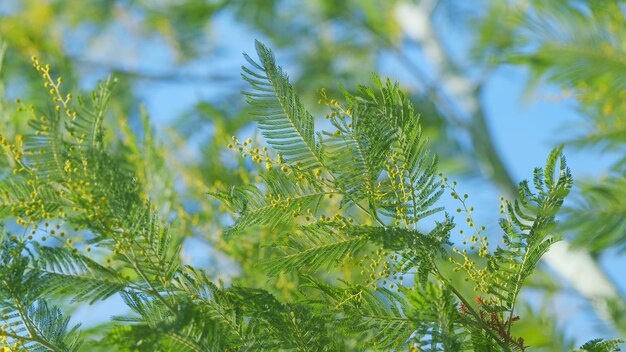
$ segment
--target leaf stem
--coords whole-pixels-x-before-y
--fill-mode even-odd
[[[129,261],[133,267],[137,272],[144,280],[151,290],[152,295],[160,300],[168,309],[174,313],[178,313],[176,309],[172,306],[170,304],[162,295],[160,295],[156,288],[152,284],[152,283],[143,271],[139,265],[137,265],[136,258],[134,251],[131,246],[130,251],[131,256],[132,254],[132,258],[127,255],[126,256]]]
[[[506,351],[511,352],[510,347],[503,341],[487,326],[483,320],[470,303],[457,288],[453,286],[447,278],[446,279],[435,264],[434,269],[435,273],[439,280],[445,284],[457,297],[467,309],[469,313],[473,316],[476,321],[484,331]]]

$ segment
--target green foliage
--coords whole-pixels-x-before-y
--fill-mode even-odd
[[[464,249],[461,256],[466,260],[458,265],[488,298],[478,297],[478,307],[472,307],[461,293],[451,285],[438,268],[437,260],[441,257],[457,262],[446,250],[454,223],[448,216],[424,235],[416,224],[441,210],[434,205],[442,193],[441,188],[450,187],[454,198],[460,199],[453,186],[436,179],[436,159],[429,156],[411,105],[397,87],[374,78],[377,91],[363,87],[356,96],[344,91],[347,107],[323,94],[319,102],[329,107],[328,118],[335,132],[321,131],[316,139],[310,115],[296,98],[286,99],[266,118],[261,116],[259,127],[272,146],[279,145],[275,158],[253,145],[251,138],[241,143],[235,136],[230,147],[257,164],[265,162],[267,171],[258,169],[262,183],[252,191],[233,191],[215,194],[241,214],[233,227],[250,230],[250,225],[274,227],[290,220],[292,230],[276,237],[273,245],[282,250],[278,256],[265,263],[273,272],[287,270],[310,274],[355,262],[364,277],[353,280],[343,279],[344,288],[338,289],[309,278],[310,286],[321,289],[328,303],[346,317],[363,315],[358,323],[351,322],[349,326],[358,326],[356,340],[383,348],[400,347],[412,344],[434,348],[470,344],[474,350],[524,350],[524,339],[511,337],[510,327],[520,317],[514,316],[515,303],[524,282],[555,238],[553,233],[554,217],[571,187],[572,179],[558,148],[548,158],[545,170],[536,169],[534,182],[537,194],[533,193],[526,182],[520,183],[520,200],[505,205],[508,218],[502,220],[504,246],[489,254],[487,239],[468,217],[469,225],[478,232],[469,240],[480,247],[479,254],[487,259],[487,267],[480,270]],[[431,320],[431,326],[418,328],[408,316],[407,292],[433,286],[429,282],[443,283],[448,296],[442,303],[458,319],[445,315]],[[249,82],[256,91],[248,96],[263,96],[269,86],[280,92],[294,92],[284,75],[275,76],[271,72],[282,72],[264,46],[257,43],[257,49],[264,66],[248,61],[260,70],[266,68],[266,75],[254,76],[268,81],[263,87],[256,81]],[[325,205],[306,208],[298,200],[302,194],[293,191],[305,187],[331,195],[324,199]],[[334,207],[344,214],[358,214],[365,217],[360,224],[342,214],[327,215],[322,211]],[[280,210],[255,213],[255,222],[250,222],[249,204],[258,209],[262,201],[265,206]],[[288,141],[281,143],[279,131],[295,131],[306,125],[306,133],[287,132]],[[290,123],[276,129],[275,116],[289,116]],[[450,292],[461,302],[461,314],[450,303]],[[402,286],[403,276],[411,276],[417,285]],[[363,253],[366,242],[368,248],[377,248],[371,255]],[[250,103],[258,107],[259,101],[251,99]],[[392,289],[399,286],[403,288],[396,294]],[[465,195],[461,201],[466,212]],[[278,165],[283,173],[275,172]]]
[[[49,306],[44,296],[46,291],[41,289],[47,284],[46,276],[35,270],[31,270],[34,257],[28,250],[24,242],[3,232],[0,238],[0,301],[0,307],[2,315],[2,331],[0,335],[1,346],[3,350],[62,351],[78,351],[82,343],[77,326],[68,329],[69,317],[64,317],[59,307]]]
[[[275,150],[283,155],[287,161],[300,161],[300,168],[304,171],[323,166],[320,148],[315,136],[313,116],[307,112],[289,83],[288,78],[281,68],[276,66],[271,51],[257,41],[257,52],[259,56],[260,64],[256,62],[246,55],[244,56],[252,68],[243,66],[243,77],[252,87],[255,92],[245,92],[248,101],[255,109],[255,115],[262,116],[259,120],[259,126],[268,142]]]
[[[623,341],[619,339],[615,339],[611,340],[603,341],[603,339],[595,339],[585,343],[581,348],[574,350],[577,352],[607,352],[620,351],[618,344],[622,343]]]
[[[494,276],[495,284],[488,289],[489,293],[501,299],[498,309],[509,311],[511,315],[523,282],[528,278],[541,258],[549,248],[559,238],[554,233],[554,217],[572,186],[572,177],[558,148],[549,155],[545,172],[541,169],[536,169],[534,182],[539,194],[533,194],[526,181],[520,183],[520,198],[512,203],[506,204],[508,218],[501,220],[501,226],[504,232],[503,241],[505,248],[499,247],[495,252],[493,257],[488,258],[488,271]],[[560,159],[560,166],[555,176],[556,161]]]
[[[373,88],[359,87],[354,94],[344,89],[342,103],[322,90],[320,102],[327,110],[325,128],[319,128],[268,48],[257,42],[258,62],[246,56],[249,65],[242,70],[252,90],[246,94],[269,149],[250,138],[242,141],[233,136],[229,148],[252,160],[249,183],[210,193],[237,215],[232,226],[225,233],[228,241],[248,242],[268,250],[257,258],[268,281],[293,275],[291,296],[279,294],[272,285],[224,284],[200,268],[185,264],[182,248],[187,234],[178,213],[167,206],[169,200],[153,196],[150,169],[128,145],[119,147],[105,143],[104,121],[113,80],[100,84],[89,103],[61,93],[61,79],[53,79],[49,68],[32,59],[52,97],[49,112],[40,113],[33,107],[21,105],[20,109],[31,115],[32,135],[1,140],[6,154],[14,161],[11,175],[0,179],[2,220],[14,220],[22,235],[5,236],[1,242],[0,295],[3,312],[2,346],[5,350],[78,351],[98,346],[121,351],[169,350],[186,351],[229,350],[283,350],[314,351],[407,349],[429,351],[522,351],[528,348],[521,337],[511,335],[511,327],[519,318],[516,307],[521,288],[551,244],[559,239],[554,230],[555,216],[573,183],[559,147],[551,153],[544,169],[535,169],[534,193],[527,182],[520,183],[518,201],[503,203],[503,245],[493,250],[482,227],[475,226],[466,195],[458,196],[456,185],[438,172],[437,158],[431,155],[412,104],[397,84],[374,77]],[[77,327],[70,328],[59,307],[48,306],[47,300],[95,303],[118,294],[130,311],[103,324],[102,333],[82,338]],[[462,244],[453,244],[451,234],[457,223],[437,204],[446,189],[460,202],[473,234]],[[452,282],[454,274],[463,277],[476,292],[472,299]],[[612,348],[618,343],[593,341],[582,348]],[[446,260],[456,267],[452,274],[441,269]],[[152,135],[146,126],[143,143],[148,143]]]
[[[87,301],[91,304],[100,300],[104,300],[113,295],[123,290],[126,286],[124,282],[118,278],[117,273],[109,268],[101,265],[96,261],[78,252],[66,248],[41,246],[37,244],[37,270],[41,275],[45,294],[57,294],[62,297],[71,297],[76,302]]]
[[[577,234],[575,244],[584,245],[594,251],[599,251],[609,248],[616,248],[623,253],[626,248],[626,221],[624,217],[626,210],[622,201],[626,195],[626,178],[615,175],[594,182],[590,180],[581,184],[582,194],[576,206],[567,208],[568,220],[567,227]]]
[[[86,302],[126,288],[125,277],[140,278],[124,256],[114,255],[116,230],[150,227],[147,217],[132,225],[140,213],[158,214],[158,228],[167,228],[169,249],[160,258],[175,258],[178,245],[206,242],[211,248],[206,255],[191,254],[184,248],[171,267],[152,263],[149,270],[172,270],[191,256],[208,261],[207,274],[214,281],[225,276],[227,284],[267,289],[282,303],[298,300],[304,268],[322,282],[337,286],[337,277],[355,284],[369,276],[348,253],[370,256],[381,247],[391,253],[411,245],[426,260],[401,263],[425,269],[416,281],[431,282],[431,259],[452,257],[456,263],[439,263],[442,273],[470,299],[481,274],[492,276],[477,240],[451,233],[459,254],[451,254],[449,246],[419,236],[431,233],[435,219],[453,225],[437,215],[423,219],[412,229],[398,228],[392,221],[410,222],[413,206],[386,204],[371,192],[385,176],[390,129],[385,118],[356,121],[362,114],[353,112],[352,130],[334,137],[335,128],[317,121],[320,109],[312,106],[315,88],[331,84],[327,92],[351,106],[349,95],[374,101],[354,84],[365,81],[370,71],[386,71],[396,76],[419,115],[424,135],[431,137],[430,147],[440,156],[440,169],[455,178],[470,176],[482,187],[496,186],[509,199],[516,194],[516,177],[504,168],[520,162],[495,146],[489,131],[493,121],[510,118],[507,114],[490,117],[495,104],[491,92],[497,79],[528,68],[537,99],[553,103],[558,110],[579,109],[583,123],[570,119],[554,135],[556,144],[566,141],[567,155],[573,155],[572,145],[583,148],[582,158],[594,152],[591,148],[617,156],[613,169],[600,177],[583,179],[580,172],[561,225],[556,231],[582,251],[591,250],[591,264],[567,282],[554,280],[554,273],[566,273],[575,264],[564,254],[561,267],[554,266],[555,252],[550,254],[550,272],[538,267],[524,285],[547,299],[539,310],[526,308],[524,292],[517,299],[519,320],[512,326],[511,335],[523,337],[532,350],[570,350],[573,336],[560,311],[551,312],[549,298],[573,288],[586,297],[598,314],[598,320],[585,310],[583,320],[611,333],[626,334],[621,282],[588,285],[616,262],[613,249],[623,250],[624,237],[624,100],[624,21],[622,1],[491,1],[468,4],[456,1],[349,1],[321,0],[312,2],[179,0],[162,2],[99,0],[3,0],[1,7],[0,35],[8,44],[0,86],[1,95],[36,103],[36,116],[14,111],[12,102],[0,100],[0,180],[0,216],[18,237],[34,236],[30,251],[56,257],[39,264],[54,285],[43,285],[48,299],[69,314],[83,302],[70,303],[70,291],[76,284],[78,300]],[[248,130],[248,113],[263,110],[237,98],[243,83],[227,64],[236,64],[229,39],[233,26],[237,34],[267,38],[296,69],[291,85],[313,117],[325,167],[337,178],[332,183],[351,197],[332,193],[333,201],[287,179],[278,182],[291,190],[272,193],[303,195],[301,202],[273,199],[287,208],[272,208],[272,199],[262,199],[267,187],[257,179],[258,170],[245,159],[234,164],[222,149],[232,134]],[[94,76],[106,72],[121,78],[107,103],[101,138],[107,157],[96,152],[89,176],[71,173],[71,178],[91,184],[70,190],[54,159],[60,155],[80,171],[83,157],[62,146],[50,150],[51,136],[37,135],[27,123],[56,125],[63,133],[62,143],[77,144],[66,131],[68,118],[55,122],[54,102],[25,57],[41,55],[64,75],[64,87],[88,87]],[[192,98],[197,101],[171,124],[159,119],[159,131],[152,132],[144,110],[135,108],[137,94],[151,103],[150,93],[176,91],[177,95],[198,83],[220,87],[214,94],[168,100],[167,106],[182,107]],[[134,335],[151,336],[145,344],[122,334],[110,345],[83,344],[83,350],[142,349],[141,345],[167,349],[144,325]],[[233,228],[223,202],[207,201],[206,191],[219,194],[230,187],[244,193],[236,205],[248,206]],[[318,231],[301,221],[308,213],[293,220],[300,207],[318,215],[341,214],[354,222],[338,231],[339,222]],[[87,95],[84,107],[71,99],[78,116],[74,124],[85,134],[84,151],[91,142],[90,120],[105,110],[93,107]],[[48,164],[54,168],[11,175],[21,160]],[[81,330],[85,340],[99,340],[112,326],[108,323]],[[492,254],[499,237],[496,230],[476,228],[491,243],[483,254]],[[491,306],[505,304],[516,285],[505,285]],[[479,330],[471,336],[487,351],[494,343]],[[44,232],[46,218],[62,210],[73,220],[52,221]],[[31,216],[40,227],[32,234],[12,221],[29,222]],[[73,210],[92,208],[103,195],[111,204],[91,212]],[[35,243],[52,229],[66,236],[49,236],[38,249]],[[69,237],[76,252],[69,246],[51,254],[44,248],[66,246]],[[371,203],[386,227],[371,219]],[[117,45],[120,28],[130,45]],[[100,224],[93,220],[111,217],[121,222]],[[108,270],[84,270],[90,261]],[[283,164],[269,163],[279,179]],[[153,258],[135,247],[138,260]],[[469,271],[464,268],[463,248],[468,250]],[[519,144],[525,147],[533,142],[522,135]],[[502,254],[516,266],[521,258]],[[447,272],[448,265],[458,269],[467,275]],[[341,80],[349,93],[334,87]],[[108,55],[111,43],[115,43],[115,57]],[[251,202],[245,192],[262,196]],[[520,269],[507,274],[522,278]],[[264,104],[273,100],[271,95],[260,99]],[[31,180],[48,174],[46,182]],[[478,290],[486,303],[489,293]],[[152,51],[169,53],[154,58]],[[549,81],[548,94],[540,83]],[[375,148],[359,144],[370,140]],[[368,138],[346,136],[360,133]]]

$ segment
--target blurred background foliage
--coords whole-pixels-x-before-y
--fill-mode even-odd
[[[244,85],[239,75],[243,49],[251,53],[255,37],[273,47],[309,107],[321,117],[318,88],[326,87],[329,97],[338,96],[339,83],[346,87],[369,83],[370,72],[392,75],[410,94],[446,174],[510,198],[520,177],[508,170],[517,160],[505,160],[495,144],[491,123],[508,116],[489,116],[491,100],[485,99],[484,88],[513,65],[529,77],[525,83],[527,100],[545,99],[546,90],[557,95],[554,103],[576,112],[576,120],[568,121],[550,143],[566,143],[567,154],[582,151],[586,157],[605,154],[614,156],[606,169],[590,173],[586,178],[575,177],[579,186],[564,215],[562,229],[569,241],[548,255],[548,266],[533,278],[519,328],[529,345],[547,350],[563,350],[578,342],[576,331],[593,328],[608,336],[626,336],[624,293],[626,278],[610,279],[602,270],[619,264],[626,246],[626,5],[623,1],[513,0],[472,1],[344,0],[281,1],[277,0],[4,0],[0,2],[0,35],[7,46],[2,71],[0,127],[8,136],[26,132],[27,118],[16,112],[15,98],[43,107],[46,93],[31,66],[30,56],[39,57],[63,77],[66,90],[91,90],[97,81],[112,75],[118,78],[110,110],[107,138],[124,157],[146,171],[155,204],[163,205],[163,213],[176,220],[176,232],[187,245],[190,260],[204,264],[215,278],[244,283],[248,286],[265,285],[267,280],[255,267],[258,258],[272,256],[261,244],[269,232],[251,231],[246,241],[224,242],[220,234],[230,220],[206,193],[226,185],[243,184],[256,177],[253,167],[224,150],[231,135],[254,135],[252,120],[239,93]],[[568,326],[568,307],[558,307],[557,297],[573,295],[586,301],[576,327]],[[280,276],[272,280],[276,293],[288,300],[295,287],[296,277]],[[615,261],[600,265],[604,253],[612,253]],[[9,161],[2,157],[0,174],[8,172]],[[484,221],[496,221],[492,213]],[[549,128],[543,125],[533,126],[538,130]]]

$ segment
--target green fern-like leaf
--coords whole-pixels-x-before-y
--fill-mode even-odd
[[[408,344],[411,336],[414,331],[414,322],[406,315],[409,310],[408,303],[402,295],[384,288],[380,288],[375,291],[369,288],[357,285],[353,285],[343,288],[335,287],[321,282],[313,277],[304,275],[302,279],[306,282],[301,287],[321,292],[327,305],[335,308],[342,318],[336,323],[338,328],[344,330],[362,346],[370,346],[376,349],[405,348]]]
[[[331,223],[319,223],[306,226],[301,226],[297,232],[291,233],[286,235],[287,238],[282,242],[275,243],[275,246],[283,250],[283,255],[267,262],[264,265],[270,273],[276,274],[280,272],[293,270],[302,271],[312,270],[313,271],[329,269],[335,267],[347,257],[355,254],[367,244],[368,240],[364,236],[352,235],[347,232],[339,230]]]
[[[76,117],[72,124],[67,126],[68,131],[78,136],[82,139],[86,141],[86,148],[97,151],[102,151],[103,146],[104,128],[104,122],[108,105],[116,80],[110,77],[105,81],[99,83],[97,89],[92,92],[91,96],[91,100],[89,104],[79,95],[78,100],[81,111]]]
[[[251,226],[256,225],[266,226],[273,228],[280,224],[285,223],[293,219],[294,215],[298,215],[309,209],[316,212],[323,198],[334,193],[333,191],[314,186],[304,182],[295,183],[279,171],[273,170],[263,175],[267,188],[265,195],[256,187],[249,186],[233,187],[227,192],[210,193],[215,197],[223,201],[239,214],[236,223],[224,232],[227,237],[235,236]]]
[[[155,282],[153,284],[159,285],[165,281],[171,280],[177,272],[181,264],[180,253],[183,244],[174,239],[167,225],[163,223],[151,204],[144,206],[140,206],[125,220],[129,222],[128,231],[132,237],[129,248],[128,254],[116,256],[123,262],[127,263],[143,280]],[[138,263],[142,263],[140,267]]]
[[[44,292],[45,279],[35,270],[31,270],[33,258],[23,242],[2,234],[0,238],[0,308],[2,312],[0,318],[3,322],[2,336],[6,339],[6,344],[2,343],[0,347],[15,348],[23,347],[33,351],[54,351],[73,352],[78,350],[82,343],[79,335],[78,326],[68,328],[70,318],[62,316],[61,311],[58,307],[48,305],[45,299],[41,298]]]
[[[413,321],[416,326],[415,333],[411,340],[415,344],[419,346],[420,350],[427,351],[454,351],[461,350],[467,343],[467,332],[461,328],[460,323],[463,319],[459,312],[456,298],[449,289],[443,285],[439,285],[432,282],[428,282],[415,290],[403,290],[409,303],[409,310],[406,315]]]
[[[338,135],[331,134],[324,140],[325,148],[325,156],[332,171],[336,184],[349,195],[343,201],[355,203],[366,197],[370,203],[374,202],[374,189],[384,169],[385,162],[388,158],[390,146],[394,139],[394,128],[389,126],[395,121],[377,110],[376,102],[371,99],[366,93],[356,96],[343,89],[344,96],[348,105],[350,122],[348,123],[345,118],[330,120],[337,129],[342,132]],[[380,83],[380,79],[374,75],[374,83]],[[348,113],[343,111],[337,111],[338,115]],[[352,167],[346,168],[346,164]],[[367,89],[362,87],[363,92]]]
[[[43,299],[28,307],[26,314],[32,325],[30,329],[34,330],[41,341],[33,341],[33,345],[39,345],[36,347],[32,345],[34,351],[45,351],[54,346],[54,350],[58,351],[71,352],[78,351],[82,343],[78,332],[79,324],[68,329],[70,317],[62,317],[61,310],[57,307],[49,307]]]
[[[29,121],[30,126],[35,130],[35,134],[25,136],[24,141],[26,153],[24,163],[32,170],[37,171],[38,175],[43,176],[52,181],[61,181],[65,176],[65,162],[68,156],[67,145],[64,128],[64,115],[59,111],[51,109],[50,112],[38,118],[35,117]]]
[[[624,342],[620,339],[605,340],[601,339],[594,339],[587,342],[582,346],[573,352],[616,352],[621,351],[618,345]]]
[[[0,180],[0,219],[4,219],[10,216],[17,217],[40,219],[46,214],[50,214],[67,205],[67,202],[60,197],[58,193],[53,189],[36,184],[38,183],[29,182],[29,177],[22,179],[10,179]]]
[[[508,218],[500,222],[505,234],[503,239],[508,248],[497,248],[494,259],[490,261],[490,270],[499,278],[493,285],[492,293],[503,299],[502,304],[505,309],[512,311],[519,292],[525,279],[530,275],[542,256],[558,238],[554,235],[555,214],[562,204],[564,197],[568,194],[572,184],[572,179],[564,158],[561,153],[562,148],[557,148],[551,152],[544,171],[536,168],[534,182],[538,194],[532,193],[526,182],[520,183],[520,197],[516,202],[507,204]],[[558,165],[558,171],[555,178],[555,171]]]
[[[45,284],[47,294],[55,293],[70,296],[76,301],[87,301],[91,304],[97,301],[103,300],[123,290],[126,286],[115,271],[102,266],[93,260],[79,253],[66,248],[37,246],[37,259],[36,270],[42,274],[42,280]]]
[[[289,162],[299,163],[302,170],[323,167],[322,156],[319,143],[315,135],[314,118],[306,109],[295,92],[282,68],[276,65],[274,57],[271,51],[261,43],[257,41],[256,48],[259,59],[258,63],[248,56],[244,55],[250,66],[243,66],[243,77],[251,86],[252,92],[244,92],[248,102],[255,108],[254,113],[258,117],[259,127],[270,145]]]

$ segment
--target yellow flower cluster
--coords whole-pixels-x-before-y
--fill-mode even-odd
[[[401,225],[407,228],[417,229],[417,223],[418,219],[413,218],[413,215],[418,213],[418,203],[416,198],[419,190],[414,187],[413,180],[412,170],[410,170],[408,165],[397,152],[394,152],[385,163],[385,168],[388,179],[378,184],[376,192],[378,199],[388,198],[388,195],[381,190],[390,189],[393,194],[394,199],[390,204],[395,207],[396,227]]]
[[[6,155],[9,156],[9,162],[11,163],[12,169],[13,174],[17,174],[24,171],[28,172],[31,171],[26,165],[23,160],[25,154],[24,149],[24,141],[22,135],[16,135],[13,143],[10,143],[7,138],[0,134],[0,145],[3,149]]]
[[[378,248],[354,260],[354,264],[357,268],[361,267],[359,274],[364,278],[364,286],[373,288],[376,292],[381,286],[385,286],[390,289],[398,291],[402,288],[405,275],[412,275],[402,268],[402,259],[407,253],[389,252],[381,248]]]
[[[249,156],[253,162],[260,164],[264,162],[266,170],[270,171],[276,167],[279,167],[281,171],[287,174],[292,174],[301,182],[311,178],[310,172],[304,172],[300,170],[300,163],[290,164],[285,162],[283,155],[277,153],[276,158],[272,158],[269,153],[268,148],[264,146],[260,148],[254,145],[252,139],[248,137],[245,141],[241,141],[235,136],[231,137],[232,142],[227,145],[227,148],[240,153],[243,158],[247,158]],[[325,181],[322,175],[323,173],[322,169],[319,168],[312,171],[313,177],[321,181]]]
[[[31,59],[33,66],[41,76],[44,82],[44,86],[48,91],[51,96],[55,111],[60,113],[63,112],[69,119],[69,128],[66,129],[69,136],[74,138],[75,142],[79,145],[83,143],[87,136],[84,132],[80,135],[75,132],[75,122],[78,116],[76,111],[71,107],[72,95],[71,93],[63,94],[61,88],[63,81],[62,77],[53,78],[50,72],[51,69],[49,64],[43,65],[39,62],[38,58],[33,56]],[[39,120],[41,121],[41,131],[36,132],[37,135],[46,135],[49,133],[48,118],[42,115]]]
[[[317,91],[320,93],[321,97],[318,101],[318,104],[326,106],[330,108],[330,112],[324,114],[324,119],[330,119],[334,126],[338,128],[334,133],[335,136],[339,136],[343,133],[349,133],[349,131],[352,127],[351,119],[352,115],[352,109],[350,108],[345,109],[336,99],[329,99],[326,92],[326,88],[322,88]]]
[[[69,93],[63,97],[60,87],[62,81],[62,77],[58,77],[56,80],[51,77],[50,70],[50,64],[43,65],[40,63],[37,57],[33,56],[31,59],[33,66],[41,75],[44,80],[44,87],[49,89],[49,94],[53,96],[53,101],[56,103],[55,110],[60,112],[63,108],[68,117],[76,118],[76,112],[71,110],[68,105],[72,97]]]
[[[484,235],[486,228],[483,226],[478,227],[475,223],[473,217],[474,207],[468,206],[467,201],[470,195],[466,194],[460,196],[456,190],[456,182],[448,182],[448,179],[440,175],[442,183],[442,187],[450,190],[450,195],[456,200],[458,200],[461,206],[455,210],[459,213],[463,213],[466,216],[465,221],[473,233],[468,238],[463,230],[459,230],[459,234],[463,237],[462,245],[467,248],[463,248],[454,247],[453,251],[461,256],[462,260],[458,260],[451,256],[448,260],[456,266],[454,271],[464,271],[467,276],[466,281],[472,281],[475,285],[474,290],[488,293],[489,287],[489,281],[488,272],[486,267],[480,267],[476,261],[468,254],[467,247],[471,252],[477,250],[479,258],[490,258],[488,237]]]
[[[25,345],[25,339],[19,336],[16,330],[19,324],[18,321],[14,321],[10,322],[7,315],[9,310],[5,309],[2,312],[2,317],[3,323],[0,327],[0,352],[24,352],[28,351]],[[12,342],[10,341],[8,337],[12,337]]]
[[[252,145],[253,139],[249,138],[242,142],[235,136],[231,136],[232,142],[227,145],[227,148],[239,152],[244,159],[250,156],[252,161],[261,164],[259,163],[265,162],[265,168],[269,171],[275,166],[280,166],[282,172],[288,172],[289,170],[288,166],[283,164],[283,156],[278,153],[276,160],[273,159],[269,156],[267,147],[258,148]]]
[[[55,144],[58,136],[45,137],[53,133],[63,133],[57,130],[51,132],[52,126],[63,126],[79,145],[87,137],[83,134],[79,136],[73,132],[73,124],[78,114],[70,108],[71,94],[63,95],[61,91],[62,78],[53,79],[49,65],[42,65],[36,57],[32,57],[33,65],[44,81],[44,86],[52,97],[56,112],[63,110],[70,120],[69,124],[61,124],[58,115],[50,117],[43,116],[37,117],[33,106],[26,107],[17,99],[18,111],[30,111],[37,130],[32,140],[36,144],[25,142],[23,136],[17,135],[11,143],[4,136],[0,136],[0,145],[10,158],[14,175],[25,171],[31,175],[25,181],[21,192],[0,192],[0,202],[9,208],[18,224],[24,227],[29,235],[24,239],[32,240],[38,233],[40,240],[45,241],[48,237],[54,238],[64,245],[74,249],[75,239],[65,239],[65,231],[60,231],[68,216],[67,212],[70,208],[73,212],[86,211],[88,219],[93,220],[107,205],[106,197],[94,194],[94,188],[88,171],[89,163],[82,148],[69,147],[67,156],[61,152],[62,146]],[[37,156],[50,153],[50,159],[54,161],[59,171],[64,173],[63,180],[54,180],[55,184],[52,188],[45,175],[37,172],[41,165]],[[48,150],[33,146],[42,142],[49,144]],[[52,197],[58,199],[62,205],[51,202]],[[57,225],[48,225],[54,221]]]

